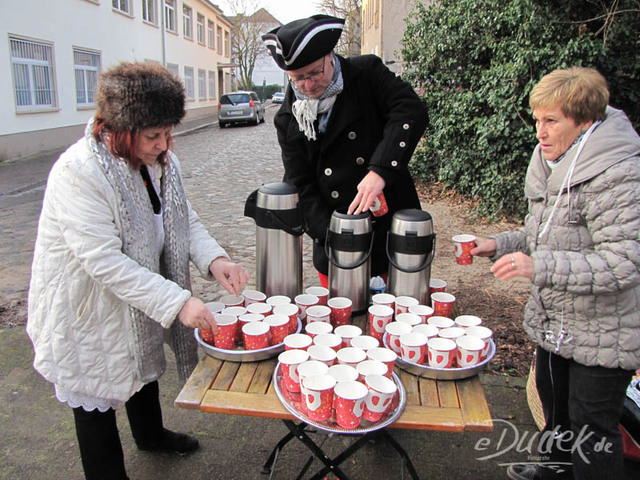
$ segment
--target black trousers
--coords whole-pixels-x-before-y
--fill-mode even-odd
[[[609,480],[619,480],[624,478],[622,442],[618,424],[622,411],[627,387],[632,377],[633,371],[595,366],[589,367],[548,352],[538,347],[536,353],[536,383],[544,411],[546,424],[538,447],[540,455],[548,458],[547,463],[558,467],[538,469],[543,479]]]
[[[96,409],[88,412],[81,407],[73,408],[77,437],[86,480],[128,480],[124,464],[124,457],[116,422],[116,415],[112,408],[103,413]],[[159,396],[158,381],[147,384],[127,401],[125,405],[132,433],[137,445],[141,447],[147,447],[157,443],[162,436],[164,431]]]

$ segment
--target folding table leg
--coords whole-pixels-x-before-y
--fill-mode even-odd
[[[385,438],[388,443],[399,453],[403,460],[403,464],[406,466],[412,479],[415,480],[419,480],[419,477],[408,455],[404,449],[385,429],[379,431],[379,435]]]
[[[279,453],[282,448],[291,440],[295,437],[294,433],[289,432],[282,438],[274,448],[271,453],[267,460],[263,466],[261,473],[264,474],[272,474],[273,467]]]

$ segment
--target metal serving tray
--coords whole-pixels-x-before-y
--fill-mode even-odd
[[[441,368],[431,367],[427,365],[422,365],[402,359],[399,354],[395,365],[404,370],[415,375],[426,378],[440,380],[457,380],[475,376],[485,369],[496,353],[496,347],[493,339],[491,339],[487,358],[478,364],[471,367],[457,368]],[[386,333],[383,338],[383,345],[388,348],[388,341]]]
[[[326,422],[319,422],[311,420],[295,406],[297,402],[303,401],[299,394],[288,392],[281,384],[283,376],[280,362],[279,361],[274,370],[273,379],[274,388],[278,397],[286,409],[298,419],[307,424],[328,432],[344,434],[355,434],[359,435],[381,429],[394,422],[401,415],[406,403],[406,393],[404,387],[396,374],[392,372],[392,377],[397,387],[397,392],[391,404],[395,406],[392,411],[384,416],[377,422],[371,422],[363,419],[359,428],[349,429],[343,428],[337,424],[334,417]]]
[[[198,327],[194,331],[195,338],[206,354],[220,360],[235,362],[253,362],[266,360],[274,357],[286,349],[283,342],[263,349],[253,350],[238,349],[234,350],[220,349],[205,342],[201,337]],[[303,325],[298,317],[298,326],[295,333],[300,333]]]

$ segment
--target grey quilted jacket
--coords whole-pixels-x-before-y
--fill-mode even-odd
[[[630,369],[640,369],[640,140],[624,112],[608,107],[606,118],[587,140],[578,158],[572,175],[567,175],[578,148],[574,149],[551,171],[537,146],[533,153],[526,176],[525,193],[530,207],[523,228],[516,232],[505,232],[494,237],[497,243],[496,258],[512,252],[521,251],[532,257],[534,269],[530,298],[525,309],[524,328],[532,340],[546,350],[585,365]],[[553,211],[558,194],[561,199]],[[548,230],[542,232],[548,222]]]

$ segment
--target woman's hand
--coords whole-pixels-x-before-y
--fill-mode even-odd
[[[531,257],[521,252],[515,252],[503,256],[495,262],[491,268],[496,277],[502,280],[507,280],[516,277],[523,277],[532,280],[533,276],[533,261]]]
[[[359,214],[369,209],[374,203],[375,199],[383,190],[385,186],[385,180],[380,175],[370,170],[358,185],[357,188],[358,192],[350,205],[349,205],[347,213],[350,214]]]
[[[205,305],[202,301],[195,297],[190,297],[179,312],[178,314],[178,318],[186,327],[193,328],[199,328],[201,331],[212,330],[214,335],[218,333],[218,328],[213,313]]]
[[[228,292],[232,294],[239,295],[242,287],[250,277],[249,273],[240,265],[230,261],[230,260],[225,257],[217,257],[211,264],[209,269],[212,274],[220,284]]]
[[[476,246],[469,252],[474,256],[487,257],[491,257],[495,255],[497,246],[495,239],[480,237],[476,237]]]

